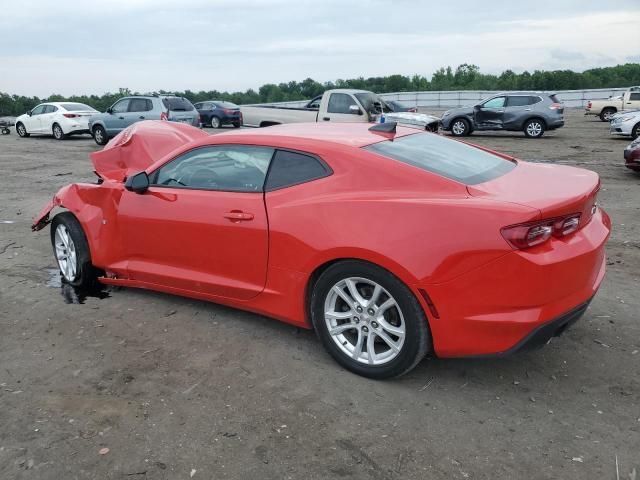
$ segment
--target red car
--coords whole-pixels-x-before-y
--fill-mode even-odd
[[[148,121],[135,124],[114,138],[103,150],[90,155],[100,178],[97,184],[72,184],[62,188],[34,220],[33,230],[43,229],[54,206],[67,209],[51,219],[51,241],[64,280],[75,286],[99,283],[144,288],[206,300],[264,314],[304,328],[314,328],[329,353],[344,367],[367,377],[384,378],[408,373],[426,354],[442,357],[502,355],[545,343],[583,315],[605,273],[605,244],[610,232],[610,219],[595,203],[600,181],[595,172],[564,166],[530,163],[441,136],[391,124],[293,124],[253,130],[236,131],[210,136],[188,125]]]
[[[625,162],[625,166],[633,171],[640,172],[640,138],[635,140],[625,148],[624,153]]]

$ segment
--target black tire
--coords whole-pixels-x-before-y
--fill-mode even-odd
[[[471,128],[470,123],[467,119],[461,118],[455,118],[451,123],[451,131],[452,135],[457,137],[468,136],[471,132]]]
[[[417,299],[404,283],[388,271],[370,263],[354,260],[345,260],[331,265],[321,274],[313,286],[309,306],[313,325],[317,334],[328,353],[343,367],[359,375],[374,379],[383,379],[403,375],[415,367],[431,349],[431,337],[425,313]],[[380,285],[396,301],[396,305],[384,312],[382,319],[387,312],[394,313],[399,325],[404,325],[404,341],[394,355],[387,361],[378,365],[373,365],[355,360],[353,356],[340,349],[347,345],[356,349],[357,342],[354,337],[353,342],[345,343],[347,334],[362,339],[361,354],[371,358],[368,352],[364,352],[364,338],[368,339],[371,334],[375,340],[379,338],[374,329],[382,330],[382,326],[373,321],[377,317],[368,315],[360,307],[361,314],[353,313],[362,317],[362,322],[355,317],[346,319],[344,324],[354,325],[353,329],[343,330],[342,338],[332,336],[325,320],[325,303],[331,301],[330,293],[335,296],[333,287],[346,279],[355,277]],[[380,344],[383,348],[390,346],[380,338]],[[348,312],[357,312],[354,308],[346,306]],[[388,325],[394,320],[384,318]],[[362,289],[362,295],[366,298],[367,293]],[[381,298],[388,299],[383,292]],[[388,331],[382,331],[389,338]],[[376,309],[380,306],[373,304]]]
[[[212,116],[210,122],[212,128],[216,129],[221,128],[222,124],[219,118],[215,116]]]
[[[523,131],[526,137],[531,138],[538,138],[542,137],[546,129],[546,125],[544,121],[538,118],[534,118],[526,121],[523,127]]]
[[[637,139],[640,135],[640,123],[637,123],[633,128],[631,134],[631,135],[633,139]]]
[[[3,127],[2,130],[2,134],[5,135],[9,135],[10,133],[10,129],[8,128]]]
[[[67,136],[62,129],[59,124],[55,123],[54,123],[52,127],[52,131],[53,137],[57,140],[63,140],[67,138]]]
[[[31,135],[26,131],[26,127],[20,122],[19,121],[16,125],[16,130],[19,136],[23,138],[27,138]]]
[[[234,128],[240,128],[241,126],[240,122],[234,122],[233,125]]]
[[[599,117],[603,122],[607,122],[609,121],[611,116],[617,112],[617,110],[616,109],[612,107],[608,107],[603,109],[600,114]]]
[[[65,282],[75,287],[88,288],[95,286],[98,275],[98,271],[92,266],[89,246],[84,232],[77,218],[71,212],[63,212],[56,215],[53,219],[51,223],[50,235],[55,258]],[[59,259],[56,253],[57,245],[62,248],[65,247],[64,242],[57,242],[56,235],[58,228],[65,229],[72,241],[75,261],[75,275],[72,276],[65,272]],[[70,251],[64,248],[67,253],[67,259],[72,258],[68,253]]]
[[[95,142],[99,145],[104,145],[109,142],[108,141],[108,136],[105,129],[100,125],[96,125],[92,130],[92,135],[94,139]]]

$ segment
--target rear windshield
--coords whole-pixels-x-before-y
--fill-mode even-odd
[[[515,163],[466,144],[429,133],[419,133],[370,145],[363,148],[376,153],[468,185],[479,184],[499,177],[515,168]]]
[[[185,98],[181,97],[167,97],[162,99],[163,104],[168,110],[173,111],[190,111],[194,110],[194,108],[190,101]]]
[[[555,94],[551,95],[548,97],[550,98],[552,102],[557,103],[561,103],[559,99],[557,98]]]
[[[238,105],[235,104],[231,102],[225,101],[216,101],[218,102],[214,102],[218,107],[231,109],[235,109],[239,108]]]
[[[65,110],[70,111],[94,111],[95,109],[87,105],[79,103],[62,103],[61,105]]]

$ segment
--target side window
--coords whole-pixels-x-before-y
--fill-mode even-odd
[[[510,107],[515,107],[526,106],[531,104],[534,97],[519,95],[517,96],[509,96],[507,102],[507,106]]]
[[[32,115],[39,115],[44,113],[46,105],[37,105],[32,111]]]
[[[274,156],[265,187],[265,190],[269,191],[302,183],[327,176],[331,174],[330,169],[324,165],[321,161],[312,156],[289,151],[278,150]]]
[[[217,106],[215,103],[212,102],[207,104],[207,110],[213,111],[214,110],[218,107]]]
[[[357,105],[357,102],[350,95],[342,93],[332,93],[330,97],[327,109],[328,113],[350,114],[351,113],[349,109],[350,105]]]
[[[487,101],[483,104],[483,108],[502,108],[504,105],[505,101],[505,97],[497,97]]]
[[[629,100],[632,101],[636,101],[640,100],[640,93],[630,93]]]
[[[267,147],[236,145],[220,145],[198,148],[185,153],[161,167],[151,176],[152,184],[160,186],[227,191],[248,192],[262,192],[269,164],[275,150]]]
[[[315,110],[319,110],[322,98],[322,96],[318,96],[313,99],[308,103],[306,108]]]
[[[127,112],[127,109],[129,105],[130,100],[128,99],[122,99],[115,104],[113,105],[112,110],[113,113],[123,113]]]
[[[194,103],[194,108],[198,109],[196,110],[201,110],[203,105],[202,103],[196,103],[195,105]]]
[[[150,100],[142,98],[134,98],[129,101],[128,112],[144,112],[152,110],[152,103]]]

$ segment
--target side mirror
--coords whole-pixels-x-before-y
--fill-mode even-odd
[[[113,111],[111,107],[109,107],[106,111],[106,113],[111,114],[113,114]]]
[[[125,184],[125,188],[130,191],[140,194],[144,193],[149,187],[149,179],[147,173],[143,171],[134,175],[127,177]]]
[[[474,111],[478,111],[482,109],[482,105],[479,104],[474,106]]]
[[[350,105],[349,107],[349,111],[351,114],[360,115],[362,114],[362,112],[360,108],[356,105]]]
[[[26,115],[32,116],[32,110],[30,110],[26,112],[28,114]]]

